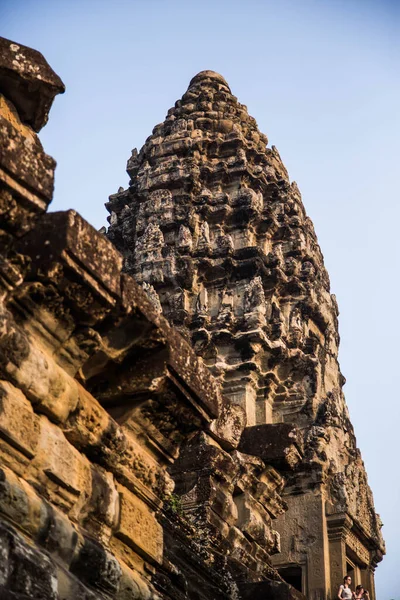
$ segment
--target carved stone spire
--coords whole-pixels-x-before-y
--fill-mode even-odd
[[[111,196],[107,207],[113,216],[108,235],[125,257],[125,269],[140,282],[150,284],[158,293],[164,316],[187,336],[221,384],[225,397],[246,408],[248,426],[270,423],[293,423],[302,430],[306,449],[301,471],[288,480],[296,495],[301,488],[306,496],[316,481],[325,482],[321,498],[328,498],[327,511],[332,515],[347,511],[358,523],[367,538],[382,550],[383,544],[365,475],[342,391],[344,379],[340,372],[337,356],[339,342],[336,299],[330,293],[330,284],[312,223],[306,214],[297,185],[291,182],[275,147],[267,148],[267,138],[258,130],[256,122],[232,93],[222,76],[211,71],[203,71],[192,79],[186,92],[169,111],[164,122],[156,126],[139,153],[134,152],[128,163],[129,189]],[[283,562],[303,562],[302,552],[313,552],[305,547],[293,554],[289,533],[291,524],[282,529]],[[316,508],[315,500],[308,507],[293,495],[294,514],[302,513],[306,522]],[[345,499],[339,482],[356,476],[362,488],[348,483]],[[322,549],[315,546],[315,561]]]
[[[306,216],[296,184],[291,184],[276,148],[268,149],[266,136],[259,132],[255,121],[233,95],[223,76],[204,70],[193,78],[187,91],[169,112],[164,123],[157,125],[139,153],[135,150],[128,162],[129,188],[112,196],[107,206],[112,215],[108,234],[124,255],[126,270],[140,282],[152,285],[159,295],[164,315],[188,337],[223,386],[225,395],[246,408],[249,424],[293,419],[294,413],[305,422],[304,408],[315,416],[317,410],[316,393],[322,393],[318,351],[326,345],[325,330],[337,331],[336,306],[329,295],[329,282],[311,222]],[[207,303],[198,300],[206,294]]]

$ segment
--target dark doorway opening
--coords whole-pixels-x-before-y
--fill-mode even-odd
[[[354,583],[355,571],[354,566],[351,562],[347,561],[346,562],[346,575],[351,577],[352,579],[352,586]]]
[[[302,568],[299,566],[291,566],[289,567],[285,567],[278,569],[279,573],[286,583],[290,584],[296,589],[301,592],[303,592],[302,585]]]

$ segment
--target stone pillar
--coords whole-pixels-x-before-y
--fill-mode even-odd
[[[310,491],[300,495],[284,497],[288,504],[288,510],[276,523],[277,530],[281,533],[281,554],[272,557],[274,567],[279,569],[292,564],[304,564],[306,572],[304,593],[309,600],[327,600],[329,592],[329,558],[328,549],[324,541],[326,537],[326,527],[323,496],[319,492]]]
[[[365,581],[363,579],[363,584],[365,588],[369,591],[370,600],[376,600],[375,580],[374,579],[375,570],[378,564],[382,560],[382,556],[378,554],[378,555],[374,554],[371,559],[371,564],[367,568],[364,575]]]
[[[328,515],[327,520],[329,547],[330,579],[330,585],[333,597],[334,592],[342,582],[347,571],[346,562],[346,536],[352,525],[352,520],[344,513]]]
[[[360,570],[360,582],[363,587],[369,591],[370,591],[371,583],[369,569],[367,568],[363,568],[361,569]]]

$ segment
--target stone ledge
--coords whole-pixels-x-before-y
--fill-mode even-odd
[[[305,596],[292,586],[284,582],[274,581],[262,581],[264,582],[252,583],[244,583],[238,584],[240,593],[240,600],[246,600],[305,600]]]
[[[73,209],[65,212],[48,213],[42,216],[37,229],[27,234],[21,241],[18,247],[19,251],[30,256],[33,261],[30,277],[35,276],[40,269],[42,276],[47,276],[51,279],[51,271],[55,264],[60,263],[70,270],[90,288],[107,301],[111,306],[115,304],[115,298],[120,295],[120,275],[122,268],[122,257],[112,244],[92,227],[77,213]],[[37,233],[40,228],[40,237]]]
[[[302,458],[300,433],[294,425],[285,423],[278,423],[274,424],[263,424],[245,428],[243,432],[239,446],[239,451],[259,457],[266,462],[279,469],[286,470],[293,470],[300,462]]]
[[[150,340],[154,346],[165,347],[165,353],[162,370],[192,405],[207,419],[218,417],[222,404],[219,386],[189,345],[156,311],[145,293],[134,280],[122,273],[122,257],[112,244],[73,210],[65,212],[50,213],[41,217],[39,222],[40,236],[37,235],[37,229],[24,236],[18,244],[18,252],[32,259],[32,267],[28,275],[28,281],[35,281],[39,276],[42,283],[56,286],[61,299],[73,311],[76,321],[98,327],[107,316],[108,320],[100,335],[104,340],[97,351],[87,357],[82,372],[89,380],[99,370],[105,373],[106,363],[120,363],[130,352],[147,346]],[[127,330],[131,332],[130,338],[123,333]],[[83,303],[83,295],[91,300]],[[25,301],[22,295],[20,302]]]
[[[19,389],[14,388],[9,382],[0,381],[0,436],[13,446],[28,458],[31,459],[35,456],[37,449],[39,440],[40,432],[39,418],[34,413],[31,405]]]
[[[59,77],[51,68],[41,53],[33,49],[0,37],[0,92],[13,102],[22,120],[31,126],[37,132],[47,123],[49,110],[56,95],[65,91],[65,86]]]

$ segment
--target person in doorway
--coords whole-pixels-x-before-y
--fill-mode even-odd
[[[354,594],[351,590],[351,577],[347,575],[347,576],[344,577],[342,586],[341,584],[338,591],[338,598],[341,600],[353,600],[354,598]]]

